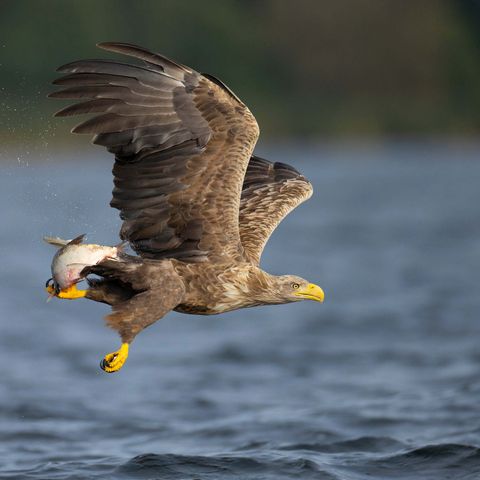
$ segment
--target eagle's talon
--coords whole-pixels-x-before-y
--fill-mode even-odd
[[[108,373],[112,373],[117,371],[121,369],[125,362],[128,357],[129,344],[123,343],[118,351],[107,354],[104,358],[100,363],[101,369]]]

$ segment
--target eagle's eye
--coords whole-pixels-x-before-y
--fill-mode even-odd
[[[291,285],[293,289],[297,289],[301,286],[297,283],[292,283]]]

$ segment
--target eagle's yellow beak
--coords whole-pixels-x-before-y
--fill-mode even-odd
[[[324,293],[322,289],[318,286],[314,284],[310,283],[305,288],[297,290],[294,294],[304,299],[308,299],[320,302],[324,302]]]

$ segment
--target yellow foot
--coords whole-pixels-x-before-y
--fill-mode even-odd
[[[129,347],[129,343],[123,343],[118,351],[107,354],[101,362],[100,366],[105,372],[110,373],[115,372],[121,369],[128,357]]]
[[[56,293],[53,284],[46,285],[46,290],[49,295],[64,299],[76,299],[85,297],[87,290],[79,290],[75,284],[70,287],[63,289]]]

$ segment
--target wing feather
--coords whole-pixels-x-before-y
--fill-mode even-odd
[[[241,240],[244,248],[246,257],[253,263],[258,265],[265,245],[275,229],[285,216],[300,204],[312,196],[313,190],[311,183],[291,166],[281,163],[273,163],[256,156],[251,157],[246,173],[241,198],[239,219]]]
[[[142,65],[106,60],[83,60],[70,63],[58,69],[64,76],[53,82],[62,89],[53,93],[50,97],[72,99],[79,101],[59,111],[56,116],[87,114],[94,115],[74,128],[72,132],[94,134],[93,143],[104,146],[115,155],[113,197],[111,205],[119,210],[123,222],[120,234],[142,256],[152,258],[175,258],[187,261],[219,261],[226,258],[244,259],[238,223],[240,199],[245,172],[259,132],[255,119],[246,106],[223,84],[161,55],[133,45],[109,42],[98,45],[102,49],[126,55],[140,61]]]

